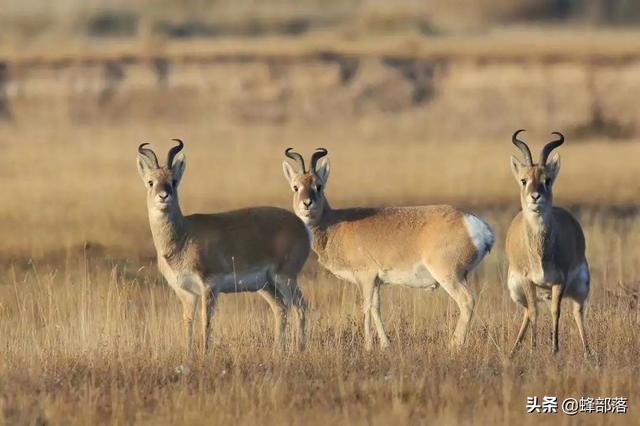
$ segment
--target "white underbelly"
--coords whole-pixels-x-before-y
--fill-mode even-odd
[[[268,284],[268,268],[258,269],[259,270],[247,271],[236,274],[228,274],[215,280],[216,289],[221,293],[252,292],[263,289]]]
[[[510,272],[508,282],[508,286],[513,300],[526,306],[525,295],[523,286],[526,282],[531,281],[536,285],[538,292],[538,300],[551,299],[551,287],[553,283],[560,282],[564,282],[566,287],[564,295],[569,296],[586,297],[589,292],[589,271],[587,263],[583,263],[570,271],[565,280],[560,280],[555,272],[549,273],[541,272],[537,274],[531,274],[524,276],[514,272]]]
[[[430,288],[437,284],[437,282],[424,264],[418,263],[412,267],[404,269],[392,269],[382,270],[378,272],[378,278],[385,284],[394,285],[401,285],[414,288]]]
[[[186,291],[190,293],[200,295],[202,291],[203,286],[214,286],[217,292],[222,293],[249,292],[257,291],[265,287],[268,282],[268,267],[231,274],[218,275],[210,278],[208,282],[202,282],[195,273],[176,273],[168,268],[164,268],[163,274],[172,288]]]
[[[345,269],[346,270],[341,270],[333,269],[335,270],[331,270],[332,274],[336,276],[338,278],[347,281],[347,282],[356,283],[355,275],[354,275],[353,271]]]

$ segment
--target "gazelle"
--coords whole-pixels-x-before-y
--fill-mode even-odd
[[[323,148],[318,148],[312,155],[310,169],[306,169],[303,157],[289,148],[284,154],[298,163],[301,170],[297,171],[285,160],[283,170],[293,192],[293,208],[312,233],[312,246],[321,264],[338,277],[358,285],[362,289],[363,299],[365,348],[370,351],[372,345],[371,325],[373,321],[381,347],[387,347],[389,342],[380,314],[380,287],[384,284],[395,284],[424,289],[442,286],[458,305],[460,314],[453,336],[452,347],[460,347],[465,341],[475,302],[467,283],[467,276],[492,248],[495,238],[490,226],[475,216],[445,205],[410,207],[333,209],[328,203],[325,193],[330,167],[326,158],[318,168],[318,161],[329,153]]]
[[[197,303],[201,301],[202,337],[205,351],[209,350],[212,322],[216,300],[219,294],[252,291],[258,292],[269,303],[275,318],[275,346],[283,345],[289,307],[293,307],[297,314],[298,343],[301,348],[304,344],[305,318],[306,303],[297,284],[297,277],[310,252],[310,238],[303,223],[294,214],[282,209],[266,207],[251,208],[214,214],[196,214],[184,216],[181,211],[178,198],[178,189],[185,167],[185,156],[181,151],[184,143],[174,138],[178,145],[170,149],[166,166],[160,166],[155,153],[144,144],[139,145],[137,163],[139,173],[147,189],[147,205],[150,226],[157,254],[158,268],[182,302],[184,323],[186,327],[188,355],[192,353],[192,326]]]
[[[524,155],[524,164],[512,155],[511,168],[520,189],[521,210],[513,220],[509,228],[506,241],[506,251],[509,265],[508,282],[511,298],[525,308],[522,324],[511,352],[513,356],[531,322],[531,346],[535,347],[537,338],[537,302],[536,289],[540,289],[551,300],[552,330],[552,349],[555,354],[558,350],[558,332],[561,300],[566,297],[572,304],[573,314],[586,355],[589,351],[584,326],[584,306],[589,293],[590,281],[589,267],[585,255],[585,240],[581,226],[571,214],[564,209],[552,206],[553,198],[552,188],[560,170],[560,160],[557,154],[549,160],[550,153],[565,142],[562,134],[554,132],[559,138],[546,144],[542,151],[538,164],[534,164],[527,144],[517,138],[523,129],[514,132],[512,141]]]

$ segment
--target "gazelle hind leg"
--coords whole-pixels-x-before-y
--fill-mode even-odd
[[[591,354],[590,349],[587,338],[584,325],[584,301],[579,302],[571,298],[572,304],[572,309],[573,315],[583,347],[584,353],[586,357]]]
[[[510,352],[510,356],[514,356],[521,343],[528,328],[530,322],[527,308],[525,308],[523,314],[523,320],[520,328],[515,342]]]
[[[294,309],[296,319],[295,334],[296,345],[299,350],[304,349],[306,337],[306,315],[307,305],[301,290],[298,286],[296,278],[282,274],[276,274],[273,278],[279,294],[281,294],[283,302],[288,310]]]
[[[590,275],[588,263],[585,261],[580,267],[573,279],[569,282],[565,291],[565,298],[571,300],[572,312],[583,347],[585,357],[591,355],[588,338],[585,328],[584,319],[584,311],[590,288]]]
[[[466,340],[471,319],[473,314],[475,303],[475,299],[467,284],[466,278],[460,277],[435,277],[442,287],[454,300],[458,306],[459,312],[459,316],[452,338],[450,345],[452,349],[458,349],[464,344]]]
[[[389,347],[390,343],[383,324],[381,317],[381,315],[380,284],[375,284],[373,290],[371,312],[374,324],[376,329],[380,344],[381,348],[385,348]]]
[[[298,288],[297,283],[292,289],[293,293],[293,308],[296,313],[297,322],[296,333],[297,346],[300,351],[304,350],[306,345],[306,318],[307,304],[300,289]]]
[[[286,345],[286,341],[287,309],[285,301],[274,284],[270,283],[263,289],[258,291],[258,292],[268,303],[272,310],[274,318],[274,350],[284,350]]]

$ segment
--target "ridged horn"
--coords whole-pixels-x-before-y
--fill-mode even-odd
[[[160,167],[159,164],[157,157],[154,151],[148,148],[145,148],[146,145],[149,145],[149,143],[144,143],[140,145],[139,144],[138,150],[139,154],[145,159],[146,159],[148,165],[158,168]]]
[[[297,153],[298,152],[293,151],[293,148],[287,148],[284,153],[286,157],[290,158],[297,162],[301,168],[301,172],[306,174],[306,171],[304,159],[301,154]]]
[[[171,169],[175,156],[183,149],[184,145],[184,144],[181,140],[176,138],[177,139],[171,139],[179,144],[175,146],[170,149],[168,153],[167,162],[167,166],[170,170]]]
[[[311,161],[311,170],[315,172],[316,171],[316,167],[318,160],[319,160],[327,155],[328,153],[327,149],[323,148],[317,148],[315,152],[312,154]]]
[[[512,139],[512,143],[521,151],[524,156],[525,160],[527,166],[532,167],[533,163],[531,152],[529,148],[526,143],[518,138],[518,136],[520,133],[525,131],[525,129],[519,129],[513,134]]]
[[[540,158],[540,165],[545,166],[548,158],[550,154],[554,149],[558,147],[564,143],[564,136],[559,132],[552,132],[552,134],[557,135],[558,139],[552,141],[546,144],[541,153]]]

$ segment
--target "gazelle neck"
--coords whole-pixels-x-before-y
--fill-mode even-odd
[[[312,249],[317,252],[324,250],[326,246],[328,238],[327,235],[328,228],[334,221],[334,212],[326,198],[325,197],[322,213],[319,219],[312,224],[308,224],[306,225],[312,236]]]
[[[160,210],[153,208],[149,208],[149,221],[153,239],[158,255],[163,257],[168,260],[175,257],[183,248],[188,238],[188,231],[186,222],[178,204],[166,210]]]
[[[553,222],[552,207],[550,206],[540,212],[534,212],[523,209],[524,221],[524,230],[525,236],[528,246],[532,248],[533,254],[537,257],[544,258],[549,246],[551,245],[555,237]]]

